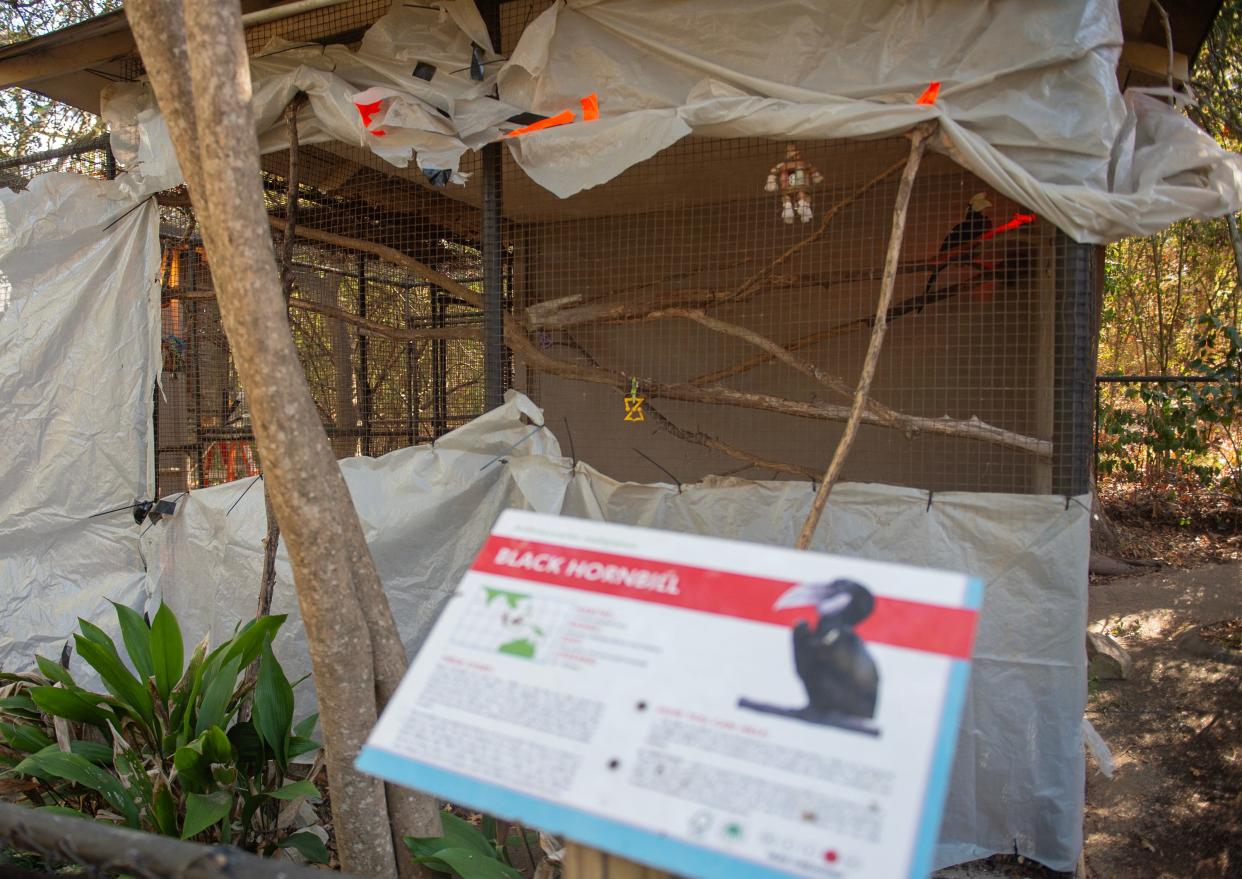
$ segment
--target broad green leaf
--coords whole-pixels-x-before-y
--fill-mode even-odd
[[[235,758],[233,747],[227,735],[219,726],[211,726],[199,738],[201,745],[201,752],[210,763],[233,763]]]
[[[31,688],[29,692],[33,701],[42,710],[48,714],[64,718],[70,721],[105,726],[112,714],[98,704],[103,698],[76,687],[64,687],[42,686]]]
[[[162,777],[156,781],[152,803],[152,812],[154,821],[161,834],[169,836],[178,836],[176,806],[169,787]]]
[[[83,636],[89,640],[115,653],[116,649],[112,638],[97,626],[82,618],[78,618],[79,627]]]
[[[30,697],[26,695],[17,695],[9,697],[0,698],[0,712],[16,713],[29,716],[32,715],[37,717],[39,709]]]
[[[162,603],[153,620],[150,631],[150,639],[151,653],[157,689],[161,697],[166,701],[181,678],[184,660],[184,646],[181,630],[174,614],[166,605]]]
[[[287,756],[290,761],[302,755],[316,750],[320,747],[320,743],[314,740],[297,736],[291,736],[288,741],[288,751]]]
[[[174,766],[184,785],[187,789],[197,792],[204,792],[212,788],[212,778],[210,768],[210,762],[200,752],[197,741],[179,749],[174,753]]]
[[[46,750],[38,755],[37,762],[39,768],[50,775],[71,781],[96,791],[103,795],[110,805],[124,817],[126,825],[130,827],[138,827],[138,810],[134,801],[116,777],[94,765],[80,755],[52,750]]]
[[[28,724],[18,724],[0,723],[0,734],[11,747],[25,753],[36,753],[52,744],[52,741],[42,730]]]
[[[118,732],[114,738],[114,747],[113,768],[122,784],[139,809],[151,813],[153,809],[153,783],[140,756],[134,750],[121,748],[122,740]]]
[[[442,849],[435,854],[435,859],[446,863],[455,874],[472,879],[524,879],[520,872],[498,860],[493,851],[486,854],[470,849],[449,847]]]
[[[287,837],[278,843],[278,848],[291,848],[299,852],[309,863],[320,864],[326,864],[329,859],[329,854],[323,841],[317,835],[304,831]]]
[[[282,771],[287,767],[288,753],[288,739],[291,729],[294,702],[292,689],[271,649],[270,642],[264,640],[253,704],[253,721],[258,732],[272,752],[278,765]]]
[[[438,860],[437,853],[442,850],[449,848],[446,840],[441,837],[429,837],[419,838],[407,836],[402,839],[410,852],[414,861],[434,871],[444,873],[452,873],[452,869],[446,862]]]
[[[217,791],[206,795],[193,793],[187,794],[186,811],[184,824],[180,835],[182,839],[188,839],[200,833],[224,819],[230,814],[234,800],[233,795],[226,791]]]
[[[449,847],[469,849],[491,857],[495,857],[495,849],[488,837],[471,823],[458,817],[449,811],[445,811],[441,813],[442,820],[443,836]]]
[[[227,706],[234,689],[239,669],[238,658],[225,658],[220,662],[208,663],[203,675],[203,699],[198,711],[194,734],[200,735],[211,726],[223,726],[225,721]]]
[[[270,641],[287,618],[287,615],[273,615],[250,620],[229,643],[221,646],[225,658],[239,658],[238,668],[245,668],[259,656],[264,643]]]
[[[244,772],[254,775],[265,762],[263,744],[252,722],[248,721],[235,724],[228,732],[230,741],[236,750],[238,767]]]
[[[117,615],[123,641],[130,659],[141,681],[147,681],[154,673],[151,650],[151,633],[143,617],[131,608],[116,602],[111,602]]]
[[[106,688],[136,716],[150,726],[153,722],[153,704],[147,689],[124,666],[110,641],[106,646],[82,635],[74,635],[79,654],[98,672]]]
[[[194,713],[192,709],[199,693],[203,668],[208,641],[205,635],[193,652],[186,669],[170,695],[170,728],[179,730],[186,740],[190,737],[190,721]]]
[[[268,792],[268,796],[281,800],[291,800],[301,797],[319,799],[321,795],[315,785],[309,780],[300,780],[287,785],[277,790]]]
[[[315,713],[298,722],[293,728],[293,735],[298,737],[307,738],[311,737],[318,722],[319,714]]]
[[[57,662],[38,655],[36,655],[35,659],[40,672],[44,677],[53,682],[58,682],[70,687],[74,683],[68,671]]]
[[[70,745],[70,751],[86,759],[93,764],[103,767],[107,767],[111,765],[113,758],[113,748],[100,742],[81,740],[71,740]]]

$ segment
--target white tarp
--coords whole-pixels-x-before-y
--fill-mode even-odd
[[[1101,242],[1158,231],[1179,218],[1218,216],[1242,207],[1242,158],[1223,150],[1186,117],[1149,93],[1119,93],[1116,70],[1123,38],[1116,0],[999,0],[989,3],[894,0],[561,0],[530,22],[506,58],[491,53],[473,0],[396,3],[368,32],[356,52],[345,47],[273,43],[252,59],[256,123],[265,152],[286,145],[281,111],[299,89],[311,98],[302,118],[304,143],[333,140],[367,147],[394,165],[457,171],[462,155],[516,127],[505,120],[522,110],[554,116],[592,93],[599,96],[600,117],[507,139],[514,158],[535,181],[562,197],[605,182],[688,135],[798,139],[884,137],[936,118],[941,126],[932,144],[1005,195],[1034,210],[1081,242]],[[178,180],[162,121],[140,84],[107,87],[103,102],[118,157],[153,179]],[[470,79],[471,42],[483,45],[484,79]],[[929,107],[915,101],[933,80],[942,84],[938,99]],[[435,68],[430,81],[414,74],[420,61]]]
[[[1084,647],[1089,522],[1085,505],[1058,497],[938,492],[930,505],[924,491],[880,485],[844,484],[835,489],[815,549],[967,572],[986,581],[985,599],[973,673],[937,861],[945,865],[1016,848],[1054,868],[1072,870],[1080,847],[1084,764],[1081,723],[1086,695]],[[340,462],[406,645],[414,652],[502,510],[510,507],[790,546],[812,502],[808,483],[718,479],[692,486],[622,484],[562,457],[551,432],[537,428],[543,417],[528,399],[512,392],[506,405],[427,446],[398,450],[378,459],[352,458]],[[209,629],[217,642],[254,611],[265,530],[261,482],[243,496],[248,480],[190,493],[172,520],[159,523],[143,541],[153,589],[177,611],[192,641]],[[302,630],[293,620],[285,626],[277,649],[293,676],[310,670]],[[287,559],[281,552],[273,610],[298,617]]]
[[[0,190],[0,448],[0,638],[0,668],[31,666],[35,651],[55,659],[81,616],[107,624],[114,619],[108,599],[138,607],[145,599],[145,579],[134,522],[129,510],[89,519],[93,514],[151,496],[153,472],[150,438],[154,384],[160,362],[158,210],[153,202],[137,206],[121,197],[118,184],[71,174],[47,174],[34,179],[25,193]]]
[[[863,138],[897,134],[929,119],[941,121],[934,146],[1014,200],[1034,210],[1080,241],[1099,242],[1158,231],[1179,218],[1221,215],[1242,205],[1242,159],[1224,151],[1185,117],[1149,96],[1120,94],[1115,72],[1123,39],[1116,0],[1003,1],[987,3],[948,3],[941,0],[785,0],[759,4],[741,0],[560,0],[529,27],[499,75],[501,99],[543,113],[555,113],[590,91],[600,94],[601,122],[568,126],[516,141],[513,155],[533,179],[562,197],[597,184],[691,133],[716,137]],[[934,106],[918,106],[916,100],[933,80],[942,84]]]

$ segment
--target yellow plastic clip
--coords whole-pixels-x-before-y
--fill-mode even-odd
[[[645,417],[642,408],[645,398],[638,395],[638,383],[636,378],[631,378],[631,383],[630,394],[624,398],[625,410],[624,422],[640,422],[645,421]]]

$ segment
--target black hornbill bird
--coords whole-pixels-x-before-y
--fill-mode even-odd
[[[983,212],[992,205],[985,192],[979,192],[971,198],[964,218],[952,228],[940,246],[934,268],[929,277],[924,292],[925,296],[931,293],[942,270],[952,262],[970,262],[969,256],[963,259],[959,252],[964,248],[968,248],[990,230],[991,222]]]
[[[875,717],[879,680],[877,665],[854,628],[874,611],[875,600],[866,588],[853,580],[839,579],[834,581],[799,584],[786,591],[772,607],[777,610],[811,606],[815,608],[818,619],[813,627],[804,620],[797,623],[792,632],[794,666],[807,694],[808,704],[800,709],[781,708],[743,699],[738,703],[742,707],[873,734],[877,732],[869,722]]]

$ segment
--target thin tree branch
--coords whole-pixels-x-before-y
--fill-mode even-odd
[[[669,317],[682,317],[720,333],[744,340],[766,352],[771,358],[779,361],[828,388],[847,397],[851,397],[851,389],[838,377],[825,373],[811,362],[795,356],[789,349],[748,328],[706,315],[702,310],[686,309],[667,309],[650,314],[652,318]]]
[[[871,383],[874,377],[888,324],[887,316],[894,291],[904,236],[909,200],[928,139],[936,129],[933,123],[916,128],[911,139],[910,154],[901,177],[893,211],[892,225],[879,298],[870,341],[846,425],[795,545],[799,549],[807,549],[817,528],[829,496],[840,475],[865,412]]]

